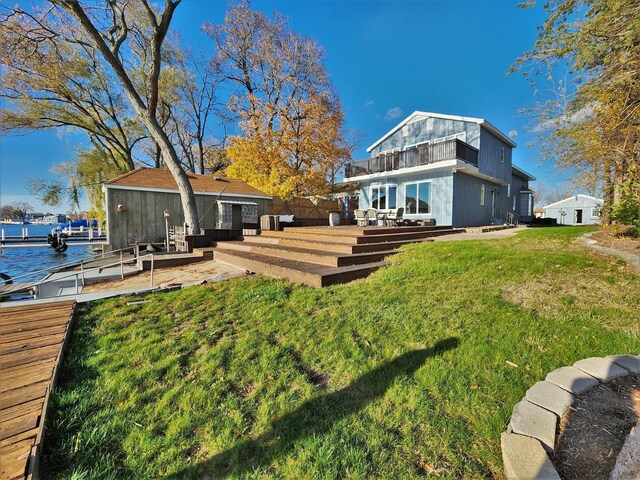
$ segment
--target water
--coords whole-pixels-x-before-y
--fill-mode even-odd
[[[10,276],[17,282],[37,281],[46,276],[47,272],[31,273],[37,270],[51,270],[65,263],[79,261],[87,257],[91,252],[91,246],[75,246],[71,244],[65,253],[57,253],[49,247],[3,249],[0,254],[0,273],[4,273]],[[0,225],[0,229],[4,229],[6,236],[22,236],[22,228],[26,227],[30,236],[46,235],[51,232],[55,225]]]

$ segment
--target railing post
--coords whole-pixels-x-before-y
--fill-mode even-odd
[[[121,248],[120,253],[120,261],[121,279],[124,279],[123,260],[123,252]]]
[[[155,255],[151,254],[151,264],[150,283],[150,287],[153,287],[154,281],[154,256]]]
[[[75,284],[76,294],[79,294],[79,289],[78,276],[76,273],[75,278]]]
[[[81,260],[80,264],[82,279],[82,285],[84,288],[85,284],[85,280],[84,267],[84,262],[85,261]]]

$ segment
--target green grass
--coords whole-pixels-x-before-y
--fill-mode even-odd
[[[218,478],[223,476],[257,478],[412,478],[433,475],[443,478],[503,477],[499,443],[514,404],[549,371],[587,357],[640,351],[640,275],[618,260],[596,256],[573,240],[587,230],[579,228],[532,229],[504,240],[431,243],[408,246],[386,267],[366,280],[319,290],[255,276],[146,297],[151,303],[127,306],[135,297],[111,299],[80,308],[75,329],[51,404],[46,433],[43,478]]]

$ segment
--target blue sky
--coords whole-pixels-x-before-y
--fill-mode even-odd
[[[546,18],[540,9],[518,9],[516,0],[415,0],[411,1],[323,0],[289,0],[277,1],[253,0],[253,8],[271,15],[275,9],[288,18],[292,29],[316,39],[326,50],[326,67],[343,103],[348,128],[361,132],[362,142],[354,155],[355,159],[367,158],[366,148],[415,110],[485,118],[506,133],[517,130],[514,162],[534,175],[548,187],[570,179],[568,172],[555,172],[550,164],[540,164],[539,152],[527,146],[535,138],[526,132],[532,121],[518,111],[533,103],[533,91],[521,75],[506,76],[507,70],[518,56],[534,44],[537,28]],[[29,200],[38,210],[52,210],[27,195],[24,184],[27,178],[46,176],[52,165],[72,158],[72,150],[84,137],[66,132],[41,132],[22,136],[4,136],[0,138],[0,205],[20,199]],[[206,0],[183,0],[174,17],[174,26],[180,33],[184,44],[211,49],[213,44],[199,29],[203,22],[221,23],[227,2]]]

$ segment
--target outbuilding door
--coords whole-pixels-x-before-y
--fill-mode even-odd
[[[583,222],[583,210],[581,209],[577,209],[575,210],[575,214],[574,223],[577,224],[582,224]]]

